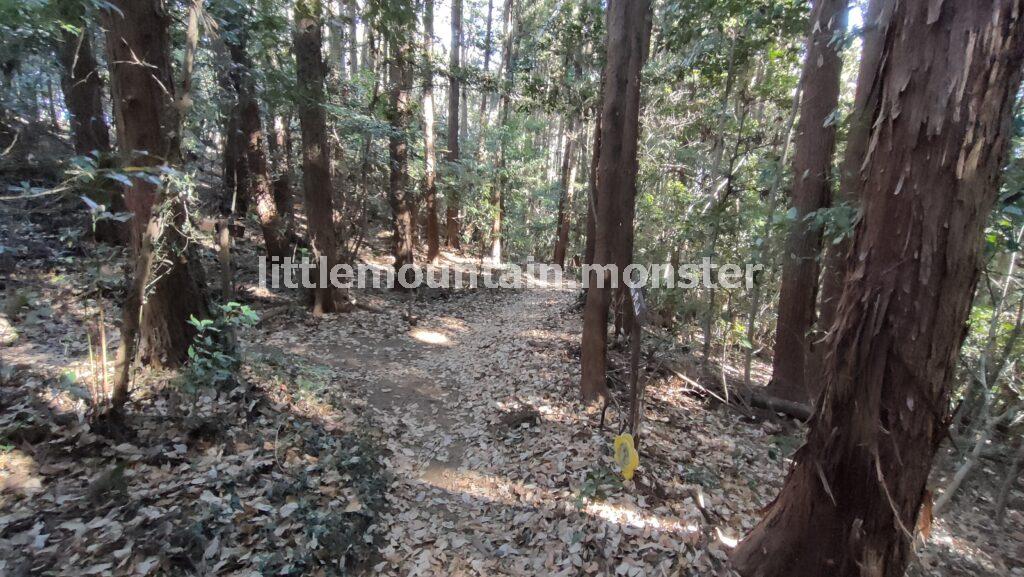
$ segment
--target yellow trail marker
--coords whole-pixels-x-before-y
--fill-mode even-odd
[[[635,470],[639,464],[639,457],[634,445],[633,436],[629,433],[625,433],[615,437],[613,446],[615,462],[619,465],[622,476],[627,480],[631,480]]]

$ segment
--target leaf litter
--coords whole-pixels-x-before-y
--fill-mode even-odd
[[[85,294],[85,273],[61,255],[60,242],[28,224],[18,232],[30,254],[18,286],[30,290],[16,317],[3,320],[20,334],[4,351],[0,385],[0,573],[7,575],[601,575],[726,575],[728,549],[757,522],[760,510],[776,494],[803,430],[776,419],[751,420],[699,398],[675,381],[651,373],[635,477],[623,480],[611,448],[620,423],[613,407],[605,429],[598,429],[599,410],[577,403],[579,315],[574,292],[555,288],[517,292],[476,290],[434,299],[369,291],[356,297],[364,305],[352,313],[313,319],[293,306],[240,335],[244,364],[235,387],[189,393],[171,384],[171,375],[151,371],[137,385],[124,438],[110,438],[90,429],[81,396],[66,377],[68,366],[82,374],[84,316],[67,314]],[[988,532],[984,510],[968,505],[953,507],[916,549],[912,575],[1020,575],[1024,519],[1012,510],[1006,538]],[[262,313],[283,307],[249,290]]]

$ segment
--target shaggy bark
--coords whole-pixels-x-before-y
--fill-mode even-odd
[[[952,373],[963,337],[978,273],[982,230],[997,195],[1000,172],[1011,135],[1012,102],[1019,85],[1024,43],[1020,0],[981,0],[974,2],[899,3],[893,6],[889,26],[874,41],[880,57],[867,59],[876,70],[862,71],[860,82],[869,79],[881,102],[871,123],[869,145],[862,160],[863,215],[853,238],[848,268],[825,363],[825,386],[805,444],[797,453],[786,483],[759,523],[733,553],[733,564],[744,576],[903,576],[932,461],[945,430]]]

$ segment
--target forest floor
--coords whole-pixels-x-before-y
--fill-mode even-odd
[[[640,467],[633,481],[622,481],[610,452],[621,419],[613,405],[603,430],[598,427],[600,410],[578,403],[579,295],[558,285],[524,290],[471,290],[418,296],[367,290],[354,295],[361,306],[352,312],[313,318],[289,295],[256,288],[253,230],[238,249],[239,299],[251,304],[265,320],[240,334],[243,367],[237,383],[219,390],[194,389],[167,373],[147,372],[134,390],[127,430],[111,435],[92,429],[85,418],[85,394],[95,369],[87,357],[101,294],[113,347],[120,256],[99,265],[84,242],[70,242],[58,220],[7,215],[0,224],[0,244],[17,260],[0,261],[8,280],[6,317],[19,337],[0,354],[0,575],[197,574],[240,575],[370,573],[385,575],[723,575],[729,549],[758,519],[759,511],[775,495],[804,432],[801,425],[766,414],[745,414],[702,397],[678,379],[657,369],[662,355],[674,354],[691,379],[702,380],[681,343],[653,348],[645,357],[649,371]],[[990,522],[994,472],[988,469],[915,546],[914,575],[1024,575],[1024,516],[1011,510],[1007,528],[997,530]],[[480,266],[475,260],[445,255],[455,267]],[[1010,504],[1018,509],[1024,498],[1018,491]],[[386,259],[366,253],[364,259],[386,264]]]

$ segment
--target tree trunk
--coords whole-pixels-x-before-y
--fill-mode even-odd
[[[346,0],[348,12],[348,32],[349,72],[350,78],[354,78],[358,72],[358,57],[357,34],[357,21],[358,11],[357,0]]]
[[[864,16],[865,26],[855,99],[849,122],[845,153],[840,168],[839,196],[832,202],[833,208],[841,203],[854,206],[859,203],[862,192],[862,172],[866,167],[863,160],[868,150],[871,127],[880,105],[880,93],[875,81],[881,67],[879,60],[884,56],[881,40],[885,36],[890,22],[893,0],[870,0]],[[805,372],[819,375],[824,365],[824,356],[830,347],[827,342],[843,290],[848,255],[851,243],[851,236],[846,236],[839,243],[830,244],[825,252],[817,327],[819,345],[814,348],[810,363]]]
[[[491,204],[492,217],[491,232],[491,255],[493,264],[499,265],[501,261],[502,245],[502,221],[505,195],[508,179],[506,168],[507,161],[505,136],[503,133],[499,145],[499,151],[496,166],[496,181],[492,187]],[[503,80],[500,99],[499,125],[504,128],[508,121],[510,102],[510,94],[513,88],[514,76],[513,66],[515,45],[515,37],[517,33],[517,25],[514,13],[514,0],[507,0],[505,6],[503,29],[505,36],[502,61]]]
[[[321,53],[322,37],[322,8],[319,0],[296,0],[294,46],[299,95],[298,112],[302,139],[303,188],[310,246],[318,271],[321,259],[325,260],[329,272],[337,262],[337,250],[333,218],[333,203],[325,113],[321,105],[324,100],[325,68]],[[312,313],[317,315],[336,311],[333,287],[318,282],[313,292]]]
[[[433,74],[432,54],[433,46],[434,0],[424,0],[424,49],[425,71],[423,95],[424,151],[424,174],[423,195],[426,214],[426,226],[427,262],[436,263],[439,255],[439,227],[437,210],[436,161],[434,123]]]
[[[1005,514],[1007,504],[1010,492],[1018,481],[1018,476],[1021,464],[1024,459],[1024,439],[1018,439],[1017,444],[1017,448],[1004,476],[994,507],[996,525],[1000,527],[1004,526]]]
[[[79,27],[77,34],[66,27],[62,27],[57,48],[58,60],[61,66],[61,86],[70,119],[72,137],[75,153],[79,155],[85,155],[95,151],[102,155],[110,152],[111,146],[109,128],[103,113],[102,99],[103,85],[90,39],[90,34],[82,14],[83,3],[72,0],[64,3],[70,12],[64,17]],[[74,9],[78,13],[69,13]]]
[[[225,130],[223,151],[221,213],[226,216],[244,217],[248,208],[247,202],[248,196],[247,185],[249,181],[248,166],[245,156],[245,146],[241,126],[241,114],[242,110],[238,97],[239,88],[230,78],[231,74],[222,88],[230,95],[231,101],[225,121]]]
[[[285,257],[289,251],[289,242],[275,202],[264,145],[264,133],[262,129],[259,106],[255,96],[255,88],[252,76],[252,63],[246,51],[247,31],[239,28],[228,45],[232,63],[232,74],[237,76],[236,85],[239,113],[238,142],[241,146],[246,169],[245,173],[248,181],[243,188],[247,197],[255,206],[265,243],[268,257]]]
[[[558,208],[556,240],[553,257],[553,263],[561,267],[564,266],[570,227],[570,214],[573,197],[573,191],[576,169],[574,159],[576,144],[576,128],[574,120],[569,127],[568,136],[564,146],[560,171],[560,194]]]
[[[588,199],[586,227],[586,237],[583,264],[594,264],[594,259],[596,236],[597,186],[598,169],[601,147],[601,111],[603,107],[599,106],[596,112],[594,122],[593,140],[594,144],[591,156],[590,168],[588,178]],[[599,102],[603,102],[603,96],[599,93]],[[602,71],[602,88],[604,84],[604,75]]]
[[[62,17],[69,23],[78,27],[78,34],[66,27],[62,27],[56,51],[61,73],[60,84],[69,116],[73,146],[77,155],[95,154],[100,167],[109,168],[111,161],[111,145],[109,129],[103,110],[103,83],[93,49],[88,24],[84,17],[83,4],[76,0],[66,0],[60,4]],[[112,219],[96,221],[94,233],[97,240],[121,244],[126,244],[129,236],[126,224]],[[89,196],[112,212],[125,212],[124,199],[118,187],[101,185],[88,192]]]
[[[494,0],[488,0],[487,7],[487,15],[483,51],[483,61],[482,72],[485,77],[489,74],[492,46],[492,27]],[[481,87],[479,117],[479,133],[476,156],[479,160],[483,150],[484,138],[484,130],[487,125],[488,119],[488,112],[489,90],[486,84]]]
[[[460,97],[460,49],[462,29],[462,0],[452,0],[451,23],[451,38],[449,72],[448,107],[448,151],[446,157],[447,163],[455,163],[459,161],[460,155],[459,141]],[[447,196],[446,217],[446,246],[455,250],[461,250],[459,216],[461,195],[457,185],[451,187]]]
[[[344,41],[344,35],[345,27],[342,21],[342,15],[345,10],[344,0],[335,0],[329,3],[328,46],[329,70],[335,82],[331,85],[339,86],[344,79],[347,69],[345,62],[346,55]]]
[[[392,131],[389,139],[390,173],[388,198],[392,211],[393,232],[392,249],[396,274],[404,265],[414,265],[413,242],[413,192],[409,189],[408,158],[408,134],[410,110],[409,95],[412,86],[413,76],[411,63],[413,35],[411,24],[414,20],[412,3],[407,0],[403,2],[392,2],[390,6],[402,21],[390,24],[388,32],[390,39],[389,71],[390,83],[390,104],[388,114]]]
[[[760,264],[767,260],[768,270],[773,269],[772,234],[778,202],[778,196],[782,183],[782,177],[787,166],[793,129],[799,110],[799,102],[801,97],[799,86],[793,96],[793,104],[787,122],[780,133],[782,144],[778,163],[771,187],[768,194],[768,212],[754,262]],[[760,311],[763,280],[756,279],[752,290],[746,335],[747,345],[744,355],[744,386],[749,390],[751,386],[751,373],[752,359],[755,352],[755,332],[756,324]]]
[[[607,11],[607,61],[603,78],[603,99],[600,124],[600,155],[597,166],[594,264],[609,264],[622,257],[633,221],[626,222],[635,201],[639,134],[640,90],[641,74],[647,54],[651,27],[650,0],[610,0]],[[582,397],[587,400],[607,396],[606,366],[607,319],[611,293],[607,283],[603,288],[597,285],[597,273],[591,273],[585,308],[581,350],[582,377],[581,382]],[[624,271],[619,269],[620,280]]]
[[[804,446],[797,453],[786,483],[760,522],[734,552],[733,564],[745,576],[902,576],[907,565],[912,537],[933,457],[945,433],[951,380],[977,280],[983,227],[997,196],[1000,175],[1011,134],[1012,101],[1019,86],[1024,40],[1019,0],[980,0],[973,2],[898,3],[892,8],[891,23],[876,41],[881,58],[868,60],[878,69],[861,73],[859,83],[869,78],[882,103],[871,123],[870,145],[861,161],[865,207],[852,242],[850,263],[825,362],[825,385]]]
[[[126,205],[133,215],[131,230],[135,264],[133,281],[124,307],[112,405],[118,412],[127,400],[131,366],[137,357],[157,366],[176,366],[184,361],[195,329],[187,322],[192,315],[202,319],[207,315],[206,298],[202,290],[202,269],[191,246],[182,235],[186,214],[181,199],[165,185],[158,186],[148,179],[133,178],[125,193]],[[135,1],[117,0],[103,14],[107,37],[108,60],[111,64],[112,96],[123,162],[131,166],[158,166],[177,163],[180,159],[175,133],[179,128],[179,120],[174,106],[168,29],[169,19],[158,0]],[[136,60],[146,62],[146,67],[135,65]],[[170,207],[156,211],[163,203]]]
[[[768,394],[791,401],[807,402],[816,397],[821,381],[812,375],[805,379],[805,358],[808,351],[808,335],[813,326],[818,283],[822,235],[821,227],[805,220],[809,214],[829,206],[831,199],[830,175],[836,139],[835,112],[838,106],[842,62],[840,53],[841,43],[835,40],[846,27],[847,0],[815,0],[811,11],[806,53],[801,82],[803,96],[801,100],[794,155],[794,180],[792,194],[795,219],[791,224],[784,251],[772,376],[768,389]]]

